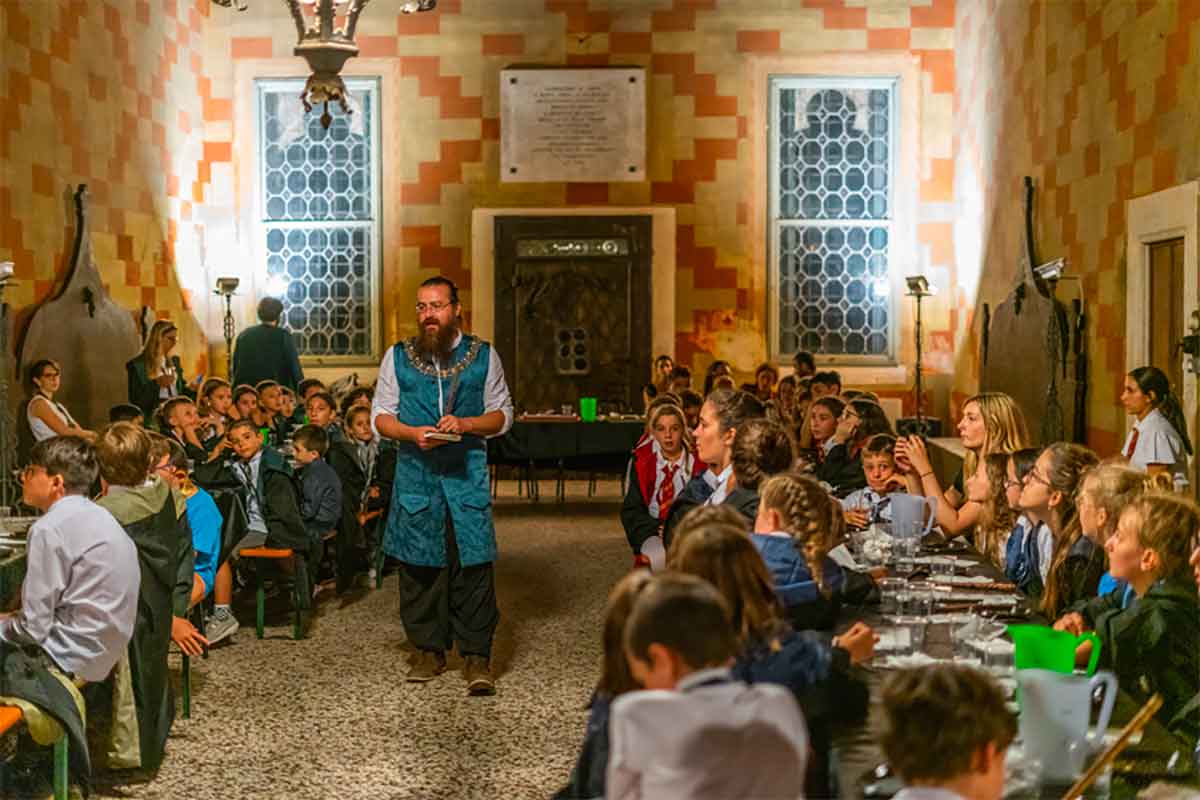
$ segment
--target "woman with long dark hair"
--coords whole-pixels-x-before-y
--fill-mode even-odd
[[[1172,391],[1168,378],[1159,368],[1144,365],[1126,374],[1120,400],[1125,409],[1135,420],[1122,449],[1122,454],[1132,465],[1151,474],[1167,472],[1172,476],[1188,476],[1188,456],[1192,454],[1192,448],[1188,435],[1186,422],[1179,400]]]
[[[841,417],[833,435],[834,444],[816,471],[817,477],[834,487],[835,494],[839,497],[844,497],[855,490],[866,486],[866,479],[862,466],[862,450],[868,440],[878,434],[894,435],[894,431],[882,408],[877,404],[868,400],[856,399],[845,404]]]

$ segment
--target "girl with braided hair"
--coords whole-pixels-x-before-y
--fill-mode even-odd
[[[760,503],[751,538],[771,574],[777,594],[792,625],[798,629],[831,629],[837,613],[836,598],[844,583],[844,575],[840,567],[827,555],[841,540],[844,527],[843,516],[840,506],[813,478],[797,473],[786,473],[770,477],[761,488]]]
[[[786,621],[768,569],[742,527],[718,522],[693,529],[670,550],[669,568],[700,577],[712,584],[722,596],[730,610],[740,649],[733,668],[735,678],[751,683],[770,683],[785,686],[793,692],[803,711],[817,757],[809,760],[805,795],[812,797],[831,796],[826,768],[831,740],[829,726],[834,720],[859,721],[866,713],[869,693],[864,685],[850,674],[850,666],[871,658],[877,638],[871,628],[860,622],[830,642],[828,635],[810,631],[795,631]]]

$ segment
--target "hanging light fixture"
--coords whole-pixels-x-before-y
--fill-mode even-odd
[[[297,27],[298,41],[293,53],[304,58],[312,71],[300,97],[307,113],[317,104],[324,106],[320,124],[327,129],[333,121],[328,109],[330,101],[338,103],[346,114],[352,113],[346,98],[347,91],[340,74],[347,60],[358,55],[358,47],[354,40],[358,17],[370,0],[285,0]],[[401,7],[403,14],[434,10],[438,0],[407,0]]]
[[[359,53],[358,47],[354,40],[358,17],[370,0],[284,0],[290,11],[296,26],[298,41],[293,54],[304,57],[312,71],[300,96],[306,112],[311,112],[315,105],[322,105],[321,125],[327,129],[333,120],[328,108],[330,102],[337,102],[346,114],[352,113],[346,97],[346,88],[340,74],[345,62]],[[438,0],[404,0],[400,7],[401,13],[410,14],[436,10]],[[211,0],[217,5],[242,11],[247,10],[248,4],[243,0]]]

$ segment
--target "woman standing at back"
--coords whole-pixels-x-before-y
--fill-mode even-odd
[[[1192,454],[1192,447],[1188,437],[1186,422],[1179,401],[1172,391],[1167,377],[1158,367],[1142,366],[1126,374],[1120,400],[1125,409],[1135,420],[1122,449],[1122,455],[1134,466],[1151,474],[1166,472],[1173,478],[1188,475],[1188,456]]]
[[[129,401],[141,409],[146,420],[150,420],[161,403],[178,396],[187,395],[194,397],[194,386],[191,391],[185,384],[179,356],[170,354],[177,344],[178,330],[175,324],[167,320],[158,320],[152,327],[145,342],[143,351],[126,363]]]

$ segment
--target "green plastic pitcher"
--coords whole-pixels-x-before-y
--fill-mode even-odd
[[[1029,625],[1008,625],[1008,632],[1015,645],[1015,666],[1017,670],[1028,669],[1042,669],[1069,674],[1075,671],[1075,651],[1082,641],[1091,641],[1092,649],[1086,671],[1089,676],[1095,672],[1101,650],[1101,639],[1092,631],[1078,636],[1066,631],[1059,631],[1047,626]]]
[[[580,416],[583,422],[595,422],[597,415],[597,398],[591,397],[582,397],[580,400]]]

